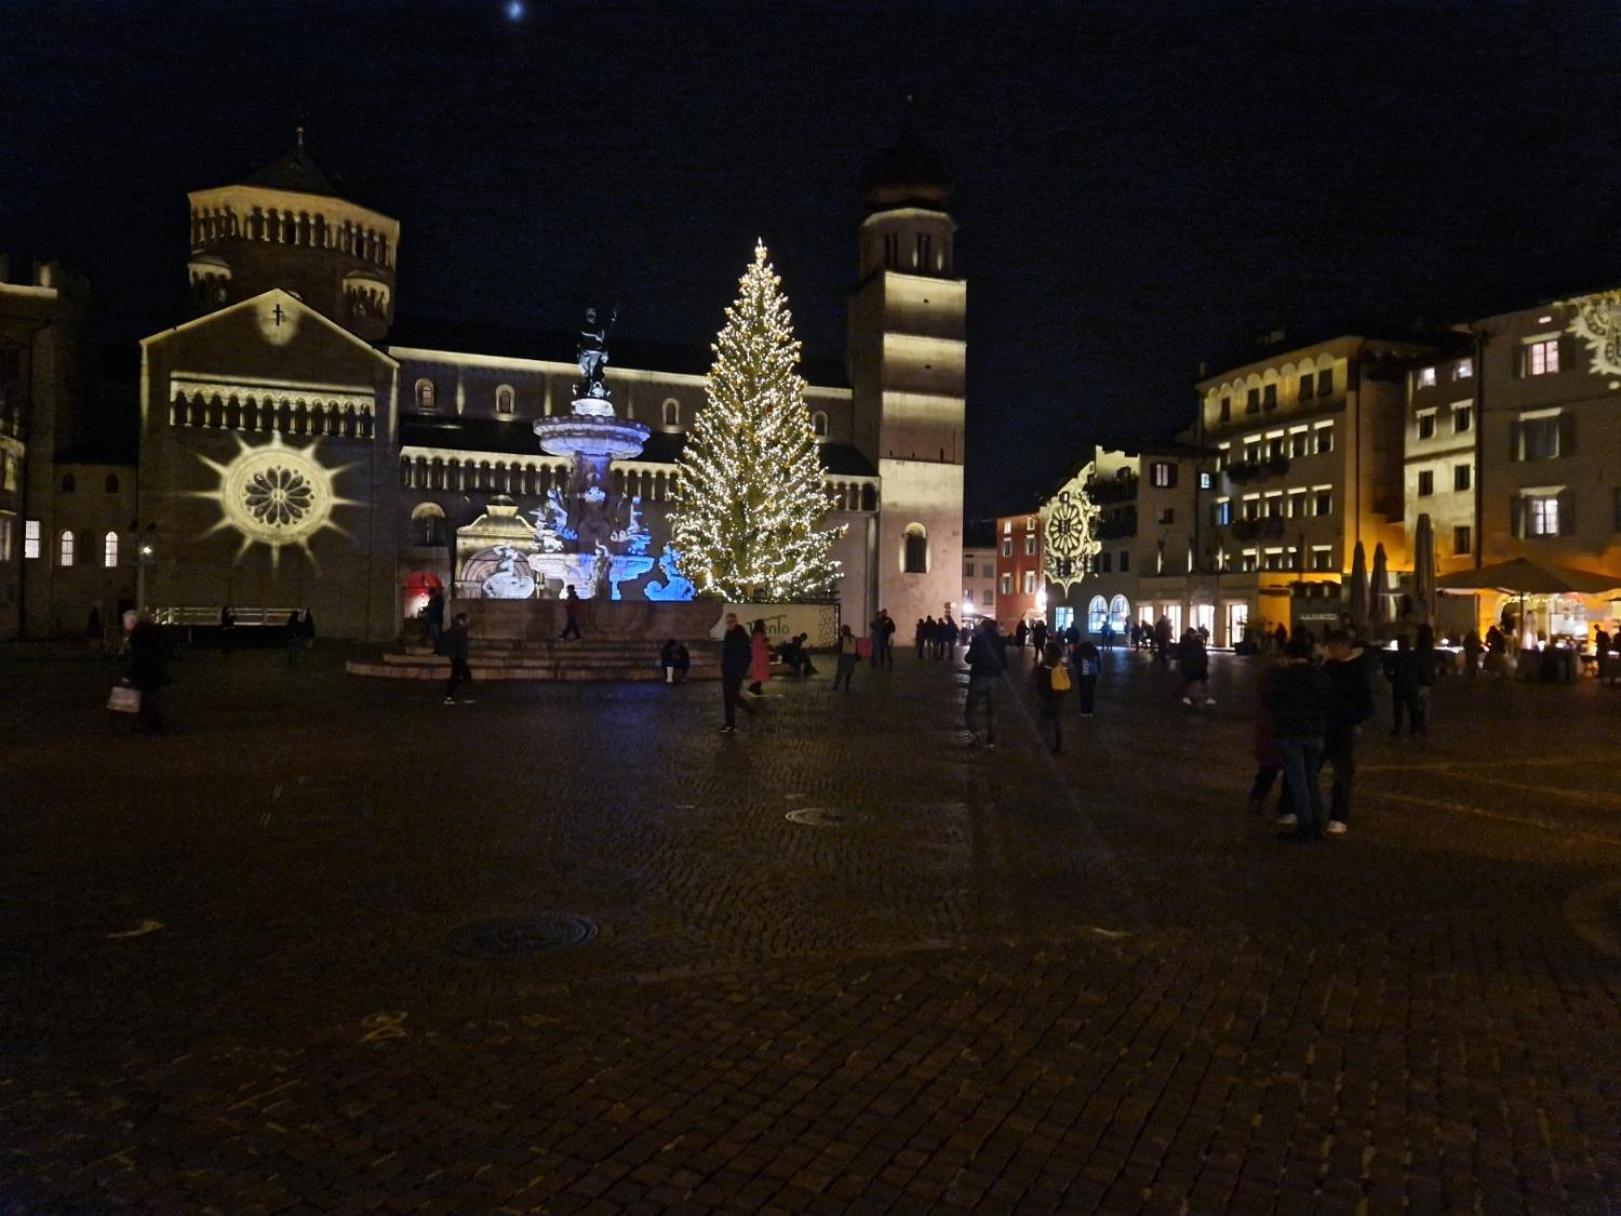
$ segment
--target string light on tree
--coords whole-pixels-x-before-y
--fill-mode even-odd
[[[805,398],[806,383],[797,373],[801,352],[787,304],[763,243],[757,243],[752,263],[740,280],[739,292],[712,347],[715,357],[707,382],[707,408],[700,412],[679,460],[671,528],[682,572],[701,592],[738,602],[794,600],[827,593],[841,574],[830,548],[841,530],[822,528],[829,506],[817,444]]]
[[[1041,507],[1040,514],[1043,525],[1043,575],[1045,580],[1061,587],[1067,595],[1071,586],[1081,583],[1102,546],[1097,534],[1101,510],[1093,501],[1087,488],[1094,472],[1094,464],[1089,462]]]

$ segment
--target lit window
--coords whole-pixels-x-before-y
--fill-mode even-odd
[[[1433,495],[1434,491],[1434,474],[1432,470],[1420,470],[1418,475],[1417,492],[1418,496],[1425,497]]]
[[[1453,555],[1458,556],[1466,556],[1472,552],[1472,531],[1470,526],[1454,526],[1453,533]]]
[[[812,431],[817,438],[826,438],[828,431],[828,417],[825,411],[814,411],[811,417]]]
[[[1024,549],[1026,556],[1034,556],[1036,553],[1036,537],[1033,535],[1026,535]]]
[[[1432,366],[1423,368],[1418,373],[1418,384],[1419,388],[1432,387],[1436,384],[1436,369]]]
[[[1023,575],[1023,594],[1028,595],[1033,595],[1035,591],[1035,572],[1031,571],[1025,571]]]
[[[118,565],[119,543],[118,533],[110,531],[105,534],[104,541],[104,567],[113,568]]]
[[[1459,361],[1453,368],[1453,380],[1460,380],[1472,378],[1473,372],[1472,358],[1466,358]]]
[[[1332,546],[1313,546],[1311,550],[1311,569],[1316,572],[1325,572],[1332,570]]]
[[[1207,491],[1213,488],[1213,475],[1208,471],[1201,471],[1199,474],[1199,489],[1203,491]]]
[[[1171,488],[1177,485],[1177,468],[1172,462],[1157,461],[1150,464],[1150,484],[1158,488]]]
[[[1527,344],[1526,358],[1524,364],[1527,374],[1533,376],[1556,374],[1559,370],[1558,338],[1534,341]]]
[[[418,380],[415,386],[415,397],[418,410],[429,411],[435,409],[435,392],[433,382],[428,379],[424,378]]]
[[[904,538],[903,559],[903,572],[911,574],[925,574],[928,569],[928,543],[925,529],[920,524],[912,524],[907,527]]]
[[[0,516],[0,562],[8,562],[12,560],[13,532],[13,522],[11,516]]]
[[[1006,573],[1001,576],[1000,585],[1002,595],[1010,595],[1012,592],[1012,575]]]
[[[38,559],[41,554],[41,522],[36,519],[25,520],[24,535],[24,559]]]
[[[1013,522],[1010,518],[1003,521],[1003,530],[1004,534],[1012,533],[1013,528]]]
[[[1258,568],[1258,555],[1256,550],[1243,550],[1241,557],[1241,570],[1246,573],[1251,572],[1255,572]]]
[[[64,531],[60,534],[59,545],[59,565],[63,567],[72,567],[75,562],[75,539],[72,531]]]
[[[497,387],[495,400],[497,413],[503,415],[510,415],[514,413],[515,395],[513,388],[507,385]]]
[[[1454,476],[1453,491],[1460,492],[1471,490],[1472,485],[1472,465],[1466,464],[1455,465],[1453,470]]]
[[[1417,415],[1417,435],[1420,440],[1425,440],[1433,438],[1436,432],[1436,415],[1434,411],[1427,411]]]
[[[1532,495],[1525,498],[1525,527],[1527,535],[1535,537],[1558,536],[1560,527],[1559,499],[1557,495]]]
[[[1232,505],[1230,500],[1221,500],[1214,504],[1212,510],[1212,523],[1217,526],[1225,526],[1231,524],[1231,511]]]
[[[1472,425],[1472,406],[1462,406],[1454,408],[1452,422],[1454,434],[1460,434],[1470,432]]]
[[[1334,449],[1334,434],[1332,425],[1317,428],[1315,432],[1316,450],[1318,455],[1332,453]]]
[[[1011,538],[1004,537],[1001,548],[1001,555],[1004,557],[1012,557],[1013,543]]]

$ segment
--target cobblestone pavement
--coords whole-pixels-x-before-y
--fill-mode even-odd
[[[488,686],[448,709],[434,688],[350,679],[320,650],[292,673],[268,653],[178,661],[167,737],[129,737],[99,711],[110,670],[87,661],[0,662],[0,1213],[653,1213],[657,1212],[1606,1213],[1621,1209],[1621,691],[1449,682],[1436,690],[1436,728],[1427,742],[1367,733],[1352,833],[1313,847],[1285,847],[1247,810],[1253,665],[1217,657],[1214,710],[1183,708],[1172,673],[1112,655],[1097,718],[1070,717],[1064,757],[1040,751],[1020,679],[1002,695],[997,750],[970,749],[958,731],[963,677],[944,662],[860,672],[853,694],[782,683],[734,739],[719,737],[716,687]],[[591,918],[599,935],[569,953],[467,951],[468,927],[554,910]]]

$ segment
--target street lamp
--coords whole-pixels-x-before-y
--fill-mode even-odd
[[[150,523],[138,547],[137,566],[136,609],[138,615],[146,613],[146,579],[148,567],[153,564],[155,556],[156,525]]]

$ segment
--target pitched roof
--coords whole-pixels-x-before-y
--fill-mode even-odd
[[[248,175],[243,184],[256,185],[298,193],[334,197],[340,197],[340,191],[313,160],[304,144],[301,129],[297,144],[283,156]]]

